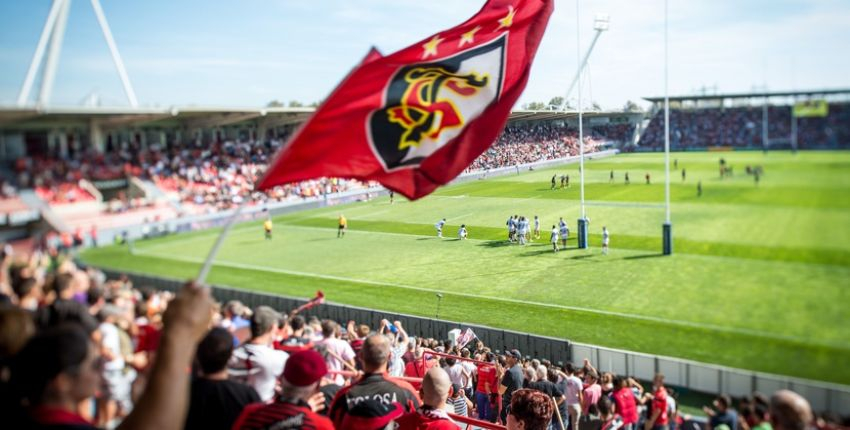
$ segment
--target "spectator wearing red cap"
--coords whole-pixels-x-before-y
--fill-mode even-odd
[[[423,379],[421,391],[423,402],[423,406],[415,411],[407,413],[397,420],[398,430],[458,430],[459,428],[449,417],[446,411],[447,401],[452,384],[448,374],[441,367],[434,367],[428,371]]]
[[[247,406],[234,424],[233,429],[268,429],[272,428],[280,430],[293,429],[306,429],[331,430],[335,427],[329,419],[314,412],[311,403],[315,403],[315,398],[324,398],[319,391],[319,384],[321,380],[328,372],[324,359],[319,353],[312,349],[292,354],[285,366],[281,380],[281,393],[274,403],[268,404],[257,403]]]
[[[415,411],[420,405],[420,400],[410,384],[404,381],[398,380],[387,375],[387,368],[391,353],[390,341],[386,336],[379,334],[374,334],[366,338],[361,350],[358,355],[365,373],[362,377],[351,385],[340,390],[332,403],[329,414],[335,425],[340,429],[346,416],[355,405],[368,399],[378,400],[386,404],[399,403],[404,407],[406,412]]]

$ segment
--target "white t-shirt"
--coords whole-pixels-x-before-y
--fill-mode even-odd
[[[460,363],[455,363],[454,365],[447,368],[446,370],[452,383],[453,384],[457,384],[463,387],[464,385],[463,368]]]
[[[99,329],[102,335],[102,344],[104,348],[108,349],[114,358],[103,365],[106,370],[123,370],[125,366],[125,362],[121,351],[119,329],[114,324],[105,322],[100,324]]]
[[[608,231],[607,229],[603,231],[602,236],[602,241],[604,245],[608,245],[609,243],[609,236],[610,236]]]
[[[467,361],[462,361],[464,362],[460,362],[461,366],[467,371],[470,376],[467,380],[464,388],[472,388],[473,376],[477,373],[477,369],[476,365],[471,362]]]
[[[579,393],[583,390],[582,381],[577,377],[573,375],[566,378],[566,382],[565,401],[567,405],[575,405],[579,404]]]
[[[558,239],[558,230],[557,228],[553,228],[551,233],[550,240],[553,243],[557,243]]]
[[[316,346],[325,348],[340,357],[346,361],[352,360],[355,358],[355,354],[349,343],[340,339],[334,338],[327,338],[318,342]],[[325,359],[329,371],[339,371],[346,370],[344,367],[343,362],[330,354],[326,354]],[[345,380],[343,376],[337,374],[334,378],[335,383],[339,385],[343,385]]]
[[[254,388],[262,401],[267,402],[273,399],[276,382],[282,373],[286,362],[289,356],[286,352],[276,350],[266,345],[245,344],[235,349],[230,359],[227,368],[230,379],[239,382],[244,383]]]
[[[405,365],[404,361],[402,357],[406,353],[407,345],[402,343],[397,343],[391,348],[392,352],[392,355],[388,372],[391,376],[396,377],[400,377],[404,376]]]

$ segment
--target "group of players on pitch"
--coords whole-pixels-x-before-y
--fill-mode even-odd
[[[540,230],[540,220],[536,214],[533,219],[533,231],[530,224],[530,220],[524,216],[515,215],[508,218],[506,225],[508,232],[508,239],[510,243],[516,243],[520,245],[525,245],[534,240],[540,239],[541,235]],[[558,252],[559,250],[566,249],[570,231],[565,221],[561,216],[557,226],[553,224],[550,236],[550,242],[553,248],[553,252]],[[607,227],[603,226],[602,233],[602,251],[604,255],[608,255],[610,236]],[[443,229],[446,224],[446,219],[443,218],[434,224],[438,238],[443,238]],[[463,240],[468,239],[468,231],[465,224],[461,224],[457,232],[458,239]],[[561,247],[558,246],[560,240]]]
[[[524,245],[541,237],[539,217],[535,215],[533,219],[533,232],[530,224],[530,220],[524,216],[515,215],[507,219],[508,238],[509,242]],[[553,252],[557,252],[562,249],[566,249],[570,231],[562,216],[557,225],[553,225],[550,235],[550,242],[553,248]],[[338,220],[337,238],[343,238],[349,224],[344,215],[340,214]],[[602,237],[603,254],[607,256],[610,236],[607,227],[603,226]],[[268,217],[263,224],[266,240],[272,240],[272,217]],[[442,218],[434,225],[438,238],[443,238],[443,229],[447,223],[446,218]],[[457,233],[458,239],[463,240],[468,239],[468,231],[465,224],[461,224]],[[561,247],[557,246],[560,240]]]

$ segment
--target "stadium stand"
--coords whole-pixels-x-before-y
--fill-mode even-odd
[[[233,360],[234,345],[252,345],[254,366],[265,366],[267,353],[290,359],[285,365],[268,364],[272,376],[287,394],[317,399],[300,405],[318,415],[325,414],[335,403],[348,401],[353,392],[379,399],[389,393],[407,396],[412,404],[425,404],[399,419],[403,430],[406,423],[454,418],[458,422],[485,428],[513,428],[518,420],[543,429],[552,417],[568,417],[574,409],[580,427],[617,424],[679,427],[697,425],[678,410],[675,391],[658,375],[650,387],[626,376],[599,372],[588,359],[578,366],[525,356],[518,350],[497,351],[466,334],[449,340],[418,337],[407,333],[399,322],[382,321],[378,327],[351,321],[343,332],[336,323],[305,317],[292,310],[250,309],[235,301],[218,306],[211,320],[213,305],[205,290],[190,286],[176,295],[133,284],[126,276],[108,280],[99,270],[78,268],[65,254],[52,250],[14,257],[5,252],[0,263],[0,362],[4,376],[0,381],[4,422],[14,428],[39,428],[59,424],[76,428],[110,427],[124,420],[121,428],[138,428],[149,420],[177,419],[196,406],[178,398],[191,381],[184,370],[199,343],[199,361],[194,372],[192,402],[205,400],[206,409],[231,422],[244,410],[256,411],[252,380],[223,367]],[[839,429],[841,419],[830,415],[813,416],[807,402],[794,392],[779,391],[770,399],[759,393],[733,402],[721,394],[706,412],[713,427],[752,428],[764,424],[769,416],[774,428],[800,428]],[[389,416],[399,405],[388,401],[372,406],[382,413],[368,413],[352,407],[334,418],[338,422],[357,422],[363,417]],[[275,397],[276,413],[284,417],[293,404],[285,397]],[[555,414],[547,399],[566,399]],[[357,372],[365,362],[375,373],[364,376]],[[131,395],[134,385],[146,386],[140,397]],[[421,398],[407,383],[422,383]],[[511,414],[497,413],[509,404],[515,405]],[[506,388],[504,397],[495,392],[499,384]],[[303,356],[303,352],[315,349],[319,354]],[[343,369],[324,377],[326,369]],[[78,388],[65,391],[69,380]],[[438,409],[435,398],[447,406]]]
[[[62,229],[70,231],[96,224],[102,229],[118,229],[156,219],[164,221],[190,215],[207,214],[229,209],[246,199],[249,204],[276,202],[294,202],[322,197],[330,194],[369,188],[377,184],[341,178],[323,178],[284,185],[264,193],[253,191],[253,184],[262,174],[275,151],[281,146],[286,133],[265,141],[249,140],[200,141],[141,144],[137,141],[114,143],[110,141],[102,153],[91,148],[67,152],[63,157],[55,151],[17,158],[9,167],[19,189],[32,189],[62,221]],[[466,171],[488,170],[544,160],[553,160],[578,154],[577,130],[554,120],[528,120],[506,128],[493,147],[478,158]],[[634,132],[635,124],[604,124],[591,126],[585,139],[586,153],[594,152],[606,145],[627,141]],[[4,192],[15,193],[10,183],[4,182]]]
[[[470,172],[492,169],[546,160],[552,160],[577,155],[579,151],[578,144],[578,130],[567,127],[544,123],[527,126],[508,126],[500,135],[494,145],[477,158],[466,170]],[[594,152],[601,147],[602,141],[596,137],[585,136],[585,152]],[[608,130],[604,126],[598,130]],[[620,127],[612,128],[612,130],[620,130]]]
[[[761,149],[763,145],[762,130],[763,110],[761,106],[747,107],[715,108],[671,108],[670,117],[670,138],[671,150],[697,149],[715,146]],[[828,116],[822,117],[810,117],[798,118],[798,149],[839,148],[850,146],[850,103],[830,103]],[[770,146],[790,147],[791,123],[792,106],[769,106],[768,111],[768,137]],[[640,138],[639,148],[663,148],[664,140],[664,110],[659,110],[653,117]]]

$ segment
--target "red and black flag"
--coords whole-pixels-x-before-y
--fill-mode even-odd
[[[554,0],[489,0],[477,14],[461,25],[439,33],[389,56],[382,56],[374,49],[342,82],[286,145],[282,148],[257,186],[262,190],[282,184],[324,176],[375,180],[411,199],[421,198],[453,179],[496,140],[528,79],[532,62],[553,8]]]

